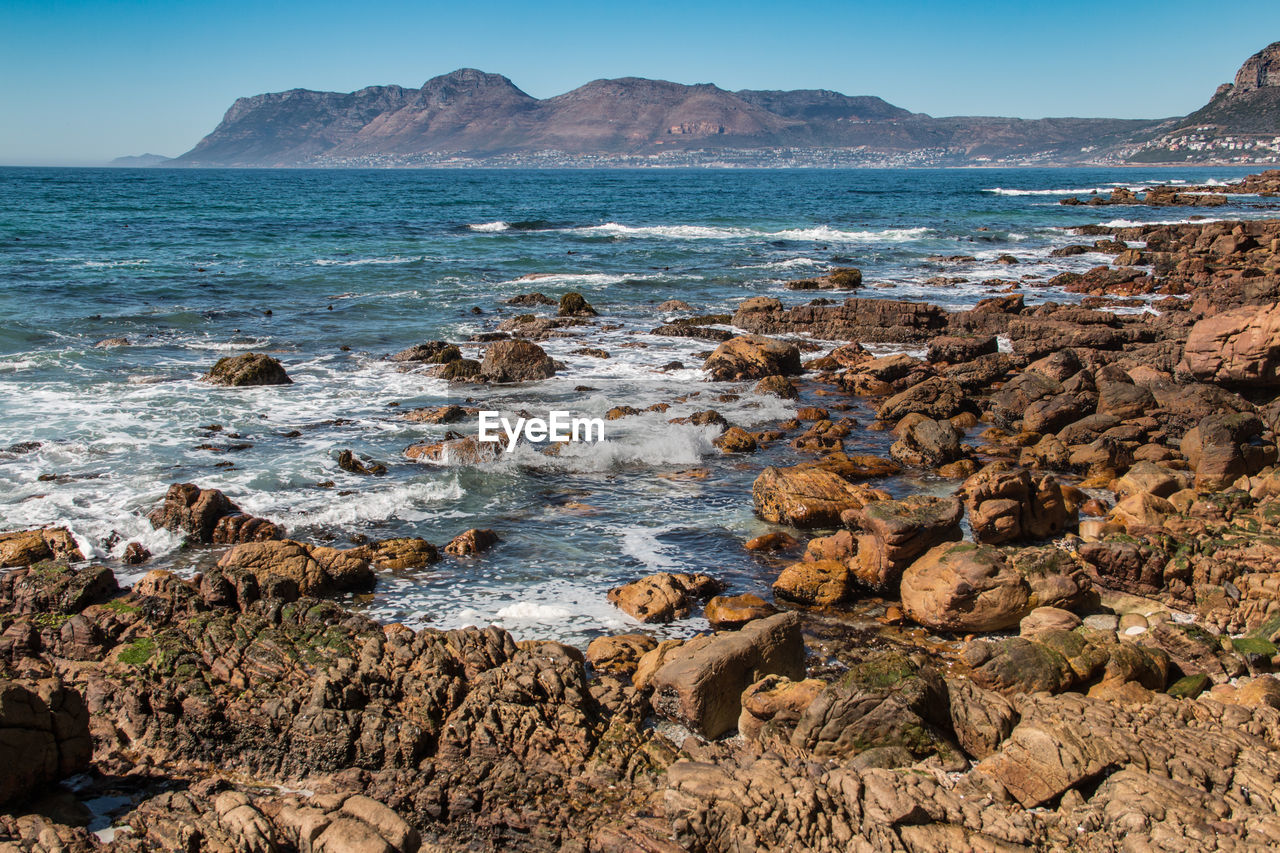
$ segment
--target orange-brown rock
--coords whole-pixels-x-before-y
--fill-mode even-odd
[[[663,572],[650,575],[628,584],[610,589],[607,595],[609,601],[636,620],[646,623],[659,622],[669,622],[690,614],[696,601],[707,598],[720,590],[720,584],[709,576],[702,574],[667,573]]]
[[[59,527],[5,532],[0,534],[0,568],[26,566],[45,560],[59,560],[80,561],[84,558],[69,530]]]
[[[704,367],[714,380],[723,381],[757,379],[775,375],[794,375],[802,371],[798,347],[794,345],[756,335],[747,335],[730,339],[720,344],[704,363]]]
[[[454,537],[444,548],[447,553],[457,556],[471,556],[487,550],[500,540],[495,532],[489,529],[472,528]]]
[[[371,588],[374,580],[369,561],[359,553],[303,543],[291,540],[241,543],[235,546],[220,559],[217,565],[222,569],[239,569],[247,571],[262,579],[274,575],[294,582],[303,595],[319,595],[339,591]]]
[[[710,599],[705,606],[704,613],[711,626],[716,629],[737,629],[751,621],[770,616],[778,612],[775,607],[751,592],[732,596],[717,595]]]
[[[859,488],[836,474],[817,468],[792,467],[788,468],[768,467],[758,476],[753,486],[753,499],[757,513],[765,520],[805,528],[836,526],[840,521],[841,512],[859,508],[867,502],[867,490]]]

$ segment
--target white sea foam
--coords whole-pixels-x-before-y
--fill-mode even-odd
[[[745,269],[774,269],[779,270],[792,269],[802,267],[810,267],[822,265],[824,263],[818,260],[805,257],[798,257],[785,260],[776,261],[744,266]]]
[[[930,232],[929,228],[894,228],[878,230],[844,230],[828,226],[767,231],[747,228],[687,225],[633,226],[611,222],[601,225],[569,229],[573,233],[591,236],[709,240],[761,239],[818,241],[836,243],[903,242],[922,238]]]
[[[570,608],[531,601],[520,601],[501,608],[494,614],[498,620],[515,620],[527,622],[546,622],[562,620],[573,616],[573,612]]]
[[[524,285],[528,284],[547,285],[576,284],[574,285],[604,286],[621,283],[633,277],[601,273],[552,273],[550,274],[531,274],[500,283],[504,285]]]
[[[510,230],[511,226],[508,222],[502,221],[493,221],[493,222],[470,224],[466,227],[472,231],[484,233],[495,233]]]
[[[1114,187],[1109,186],[1105,187],[1068,188],[1058,189],[1020,189],[997,187],[984,189],[983,192],[1004,196],[1063,196],[1096,193],[1109,193]]]
[[[318,266],[342,266],[387,265],[395,265],[412,263],[423,260],[423,256],[406,257],[402,256],[365,258],[353,259],[315,259],[312,263]]]

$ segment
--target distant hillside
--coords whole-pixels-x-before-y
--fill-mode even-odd
[[[597,80],[550,99],[534,99],[503,76],[466,68],[428,80],[420,89],[375,85],[349,94],[296,90],[237,99],[214,131],[170,166],[399,166],[489,163],[504,165],[713,164],[766,165],[798,164],[941,165],[996,163],[1160,162],[1247,156],[1273,158],[1280,153],[1280,42],[1254,55],[1205,107],[1185,118],[1160,121],[1076,118],[1020,119],[992,117],[934,117],[909,111],[872,96],[850,96],[829,90],[724,90],[712,84],[689,85],[639,78]]]
[[[145,154],[116,157],[111,161],[110,165],[122,167],[147,167],[156,166],[170,161],[172,158],[157,154],[145,153]]]
[[[1253,162],[1280,157],[1280,42],[1275,42],[1247,59],[1238,72],[1233,83],[1223,84],[1205,106],[1184,118],[1171,121],[1129,155],[1132,160],[1138,162],[1178,162],[1246,158]]]

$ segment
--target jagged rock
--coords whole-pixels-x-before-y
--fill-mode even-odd
[[[735,426],[731,426],[723,433],[713,440],[713,444],[725,453],[747,453],[754,452],[757,448],[756,438],[742,428]]]
[[[585,659],[597,672],[606,672],[629,676],[635,672],[641,657],[658,646],[658,641],[646,634],[630,633],[626,634],[599,637],[591,641],[586,652]]]
[[[489,529],[480,529],[474,528],[465,531],[452,539],[444,548],[446,552],[455,556],[471,556],[487,550],[500,540],[495,532]]]
[[[1026,469],[1012,468],[1005,463],[997,462],[987,466],[964,482],[962,489],[974,536],[978,542],[996,544],[1022,539],[1042,539],[1062,531],[1076,520],[1076,511],[1068,509],[1060,484],[1051,474],[1035,477]]]
[[[836,526],[840,521],[841,513],[847,510],[860,508],[869,499],[868,491],[852,484],[836,474],[817,468],[805,468],[797,466],[788,468],[767,467],[754,481],[752,493],[756,511],[764,520],[806,528]]]
[[[651,703],[656,713],[681,723],[704,737],[715,738],[736,727],[741,710],[741,695],[747,687],[768,675],[775,674],[798,680],[804,673],[804,650],[798,617],[793,613],[783,613],[751,622],[738,631],[697,638],[682,644],[653,677]]]
[[[764,376],[754,387],[754,393],[762,395],[768,394],[785,399],[795,399],[798,395],[798,391],[793,383],[784,376],[778,375]]]
[[[345,471],[365,476],[384,476],[387,472],[386,466],[372,460],[366,462],[356,458],[353,452],[348,449],[340,451],[337,460],[339,468]]]
[[[343,551],[329,547],[309,545],[291,540],[240,543],[224,554],[217,564],[220,569],[242,569],[262,578],[274,575],[292,581],[303,594],[310,595],[346,590],[371,588],[374,580],[368,560],[356,551]]]
[[[609,601],[636,620],[646,623],[657,622],[669,622],[689,615],[696,601],[706,599],[720,590],[720,584],[708,575],[676,574],[664,572],[650,575],[628,584],[610,589],[607,596]]]
[[[534,381],[553,377],[557,371],[555,361],[539,346],[531,341],[515,339],[494,342],[487,348],[479,370],[480,377],[488,382],[503,383]]]
[[[961,434],[948,420],[936,420],[922,416],[910,422],[890,449],[890,454],[893,459],[905,465],[935,468],[954,461],[961,457],[963,453],[960,442]]]
[[[427,566],[437,562],[441,559],[437,548],[426,540],[414,537],[405,537],[382,540],[353,549],[349,553],[367,560],[375,567],[380,569],[397,570]]]
[[[449,438],[439,442],[409,445],[404,452],[406,457],[414,460],[454,466],[478,465],[492,462],[500,457],[505,447],[504,442],[482,441],[470,436],[455,438]]]
[[[266,541],[279,538],[281,531],[274,523],[245,513],[218,489],[203,489],[191,482],[170,485],[162,504],[148,516],[153,527],[185,534],[187,541],[202,544],[229,544]]]
[[[900,501],[875,501],[854,512],[849,519],[861,531],[857,538],[857,557],[853,570],[858,581],[875,591],[885,592],[895,590],[906,567],[927,550],[943,542],[961,539],[960,520],[964,511],[958,499],[921,496],[912,496]]]
[[[927,357],[927,362],[956,364],[970,361],[981,356],[996,353],[998,349],[997,339],[992,335],[968,337],[941,335],[934,338],[930,341]]]
[[[431,341],[407,348],[390,356],[389,360],[396,362],[411,362],[435,364],[444,364],[461,358],[461,351],[457,346],[444,341]]]
[[[597,312],[585,299],[579,292],[567,292],[560,298],[557,315],[561,317],[581,317],[596,316]]]
[[[982,759],[993,753],[1010,734],[1019,720],[1019,715],[1011,702],[999,693],[983,689],[967,679],[948,679],[946,683],[951,725],[961,748],[973,759]]]
[[[0,804],[29,797],[57,781],[89,768],[92,747],[89,731],[89,715],[81,694],[55,680],[26,684],[0,678],[0,756],[4,763],[4,772],[0,774]]]
[[[455,404],[449,404],[444,406],[416,409],[406,413],[405,418],[410,421],[422,423],[441,424],[455,423],[466,418],[468,414],[467,410]]]
[[[749,335],[733,338],[721,343],[704,364],[704,369],[710,373],[712,380],[723,381],[757,379],[777,375],[794,375],[802,372],[799,351],[794,345],[756,335]]]
[[[1217,491],[1227,487],[1240,477],[1254,474],[1267,464],[1275,460],[1275,447],[1268,449],[1254,442],[1261,435],[1263,427],[1260,419],[1253,413],[1217,413],[1204,418],[1182,438],[1180,449],[1195,473],[1195,488],[1200,491]]]
[[[854,268],[836,267],[820,277],[790,281],[785,285],[789,290],[853,290],[861,286],[863,278],[861,270]]]
[[[230,356],[220,359],[204,378],[206,382],[234,387],[293,384],[281,363],[276,359],[265,354],[246,353],[238,356]]]
[[[1077,393],[1066,392],[1042,398],[1032,403],[1023,411],[1021,420],[1023,429],[1030,432],[1047,433],[1054,433],[1093,414],[1097,405],[1097,397],[1087,392]]]
[[[76,614],[91,604],[106,601],[119,591],[115,575],[104,566],[89,566],[79,569],[57,564],[45,565],[37,564],[30,568],[18,568],[0,575],[0,604],[12,613],[25,614]]]
[[[46,560],[65,560],[77,562],[85,559],[70,532],[64,527],[13,531],[0,533],[0,568],[26,566]]]
[[[877,418],[882,421],[893,423],[912,413],[918,413],[934,419],[946,419],[957,415],[964,409],[965,401],[963,389],[954,381],[941,377],[933,377],[890,397],[882,403],[877,413]]]
[[[988,405],[994,423],[1003,428],[1009,429],[1019,422],[1031,406],[1038,401],[1062,394],[1064,390],[1061,384],[1032,370],[1026,370],[1016,376],[990,397]]]
[[[1215,313],[1200,320],[1191,328],[1185,344],[1182,367],[1198,380],[1226,385],[1240,385],[1254,387],[1272,387],[1280,384],[1280,305],[1274,304],[1262,307],[1250,306]]]
[[[806,679],[798,682],[782,675],[769,675],[750,686],[742,693],[742,711],[738,723],[739,733],[748,740],[759,740],[762,730],[766,724],[790,728],[794,727],[803,713],[827,685],[819,679]]]

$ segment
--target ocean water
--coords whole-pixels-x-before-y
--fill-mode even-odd
[[[1248,170],[1187,168],[885,171],[313,171],[0,169],[0,530],[55,523],[70,526],[87,555],[112,564],[126,581],[155,566],[191,573],[216,562],[218,549],[181,549],[174,535],[152,529],[144,517],[174,481],[220,488],[246,510],[279,522],[296,538],[344,546],[363,537],[422,536],[439,545],[468,527],[492,527],[503,541],[483,558],[445,561],[425,569],[380,573],[376,593],[352,600],[378,619],[442,627],[498,622],[522,638],[549,637],[575,642],[635,625],[606,601],[607,588],[656,570],[708,571],[735,591],[766,591],[778,565],[742,551],[742,540],[770,529],[752,515],[749,491],[758,467],[792,453],[777,446],[748,459],[721,456],[712,445],[715,428],[669,424],[667,419],[710,408],[748,429],[788,415],[793,404],[743,393],[750,387],[706,382],[699,365],[713,343],[647,334],[665,319],[657,304],[681,298],[701,313],[729,313],[746,296],[775,294],[791,305],[814,296],[786,291],[783,283],[841,264],[864,269],[863,296],[926,300],[959,309],[993,293],[983,280],[1087,269],[1108,259],[1100,254],[1050,260],[1049,250],[1080,240],[1064,229],[1097,221],[1167,221],[1191,215],[1222,218],[1275,215],[1267,200],[1244,197],[1215,210],[1063,207],[1058,197],[1121,186],[1232,180]],[[541,344],[566,366],[553,380],[512,388],[457,387],[384,359],[388,354],[433,338],[463,342],[514,315],[555,309],[508,306],[504,300],[533,290],[553,297],[580,291],[600,314],[597,322]],[[528,444],[486,466],[439,466],[406,460],[406,445],[476,428],[470,420],[444,428],[408,422],[405,411],[450,402],[542,415],[554,408],[597,417],[616,405],[672,404],[670,411],[610,422],[605,443],[572,445],[553,457]],[[283,361],[295,385],[252,389],[217,389],[198,380],[221,355],[268,351]],[[337,452],[348,448],[389,466],[386,477],[361,477],[338,469]],[[156,556],[141,570],[114,565],[129,541],[140,541]],[[859,431],[846,450],[885,453],[888,436]],[[895,492],[950,487],[909,474],[886,484]],[[1027,287],[1028,302],[1079,298],[1044,287]],[[679,635],[706,627],[696,616],[662,629]],[[972,254],[978,262],[954,266],[937,257]],[[942,274],[967,280],[941,287],[925,282]],[[95,342],[127,337],[128,347],[95,348]],[[584,347],[605,349],[609,360],[573,352]],[[856,406],[848,415],[866,423],[871,412]],[[1019,258],[1017,267],[994,263],[1004,253]],[[481,345],[464,343],[464,356],[479,357]]]

